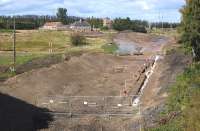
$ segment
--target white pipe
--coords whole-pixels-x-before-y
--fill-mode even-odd
[[[141,89],[137,98],[133,98],[133,100],[132,104],[133,102],[132,106],[138,106],[140,102],[140,99],[143,94],[143,92],[146,87],[148,83],[150,78],[154,72],[154,70],[157,64],[158,59],[159,61],[160,56],[158,55],[156,55],[153,66],[152,66],[150,70],[145,73],[146,77],[146,79],[143,85],[142,85]]]

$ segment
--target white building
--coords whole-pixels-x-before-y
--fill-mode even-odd
[[[71,29],[75,31],[86,32],[91,31],[92,27],[91,29],[91,26],[88,22],[81,20],[79,21],[77,21],[70,25],[70,29]]]
[[[109,29],[113,27],[112,26],[113,21],[108,18],[104,18],[103,21],[103,25],[104,27],[108,27]]]

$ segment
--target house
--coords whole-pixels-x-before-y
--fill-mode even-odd
[[[82,32],[88,32],[92,30],[92,29],[91,25],[87,22],[82,20],[81,18],[80,21],[77,21],[70,25],[70,29],[71,29],[75,31]]]
[[[111,20],[108,18],[104,18],[103,21],[103,25],[104,27],[108,27],[109,29],[112,28],[112,22],[113,24],[112,20]]]
[[[61,30],[59,29],[63,28],[63,24],[60,22],[49,22],[45,23],[43,27],[39,29],[50,30]]]

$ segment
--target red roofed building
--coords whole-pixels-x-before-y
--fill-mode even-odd
[[[48,22],[46,23],[45,23],[43,27],[40,29],[51,30],[58,30],[63,27],[63,24],[60,22]]]

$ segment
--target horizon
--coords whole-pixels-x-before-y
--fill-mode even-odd
[[[16,1],[12,0],[0,0],[0,15],[10,16],[17,15],[46,15],[55,16],[58,8],[66,8],[68,11],[68,16],[74,16],[86,18],[89,17],[103,18],[108,17],[112,19],[119,18],[119,17],[124,18],[128,17],[135,20],[145,20],[151,22],[165,22],[176,23],[181,21],[181,15],[179,11],[185,4],[185,0],[167,0],[169,1],[161,0],[117,0],[117,3],[113,0],[106,1],[106,0],[101,1],[87,0],[43,0],[42,2],[38,0],[29,0],[28,4],[25,0],[20,0]]]

